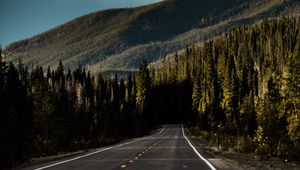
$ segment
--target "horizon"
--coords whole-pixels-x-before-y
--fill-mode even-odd
[[[0,33],[0,43],[3,48],[14,42],[30,38],[38,34],[45,32],[49,30],[81,16],[86,15],[90,13],[108,9],[124,8],[128,8],[146,5],[158,2],[162,0],[158,0],[89,0],[63,0],[65,1],[57,0],[48,1],[34,0],[23,1],[13,0],[3,0],[2,4],[0,8],[0,18],[1,22]]]

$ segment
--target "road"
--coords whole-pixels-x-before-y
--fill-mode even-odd
[[[26,168],[26,169],[44,170],[42,169],[53,170],[103,170],[115,170],[119,169],[138,170],[162,170],[175,169],[173,170],[182,169],[195,169],[212,170],[216,169],[209,161],[202,156],[205,153],[201,153],[200,149],[194,147],[196,146],[193,141],[186,136],[185,131],[182,125],[165,125],[157,134],[132,141],[105,148],[83,155],[47,163]]]

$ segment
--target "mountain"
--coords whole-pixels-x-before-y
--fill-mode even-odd
[[[237,26],[251,24],[267,17],[275,18],[284,15],[299,16],[300,2],[297,0],[166,0],[161,2],[145,6],[133,8],[115,9],[101,11],[92,13],[73,20],[53,29],[30,38],[17,42],[11,44],[4,49],[5,60],[16,62],[19,58],[27,65],[38,65],[46,68],[47,66],[54,67],[61,59],[65,67],[73,69],[79,64],[87,68],[93,73],[99,72],[126,71],[135,70],[138,66],[142,58],[144,58],[151,62],[157,61],[161,56],[171,53],[196,43],[200,43],[206,40],[229,30]]]

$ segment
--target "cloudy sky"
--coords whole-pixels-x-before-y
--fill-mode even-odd
[[[88,13],[104,9],[113,8],[131,7],[143,5],[160,1],[161,0],[0,0],[0,44],[4,47],[10,43],[16,41],[26,38],[28,38],[34,35],[45,31],[49,29],[64,23],[70,20]]]

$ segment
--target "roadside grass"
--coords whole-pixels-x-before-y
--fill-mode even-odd
[[[189,134],[198,144],[201,148],[211,153],[215,156],[222,159],[230,164],[234,164],[233,169],[267,169],[265,170],[273,169],[277,169],[300,170],[300,162],[297,161],[297,157],[276,157],[268,153],[255,153],[257,145],[254,141],[252,137],[240,137],[238,138],[234,136],[218,137],[218,134],[205,131],[193,127],[188,129]]]

